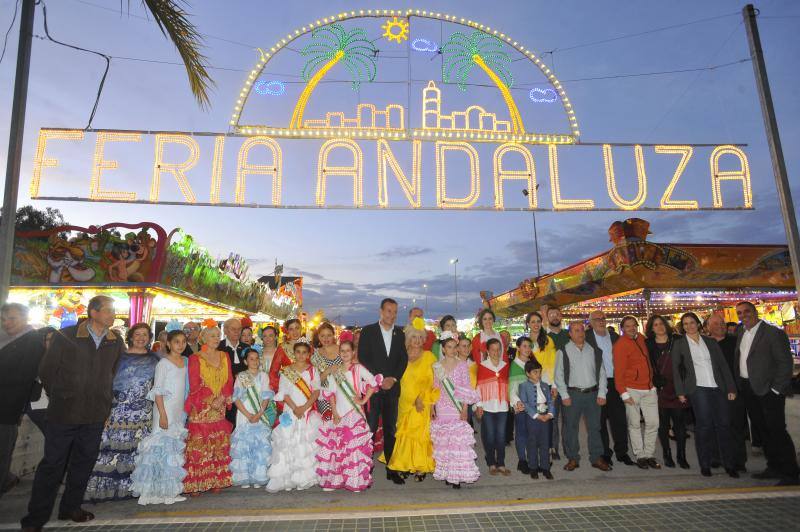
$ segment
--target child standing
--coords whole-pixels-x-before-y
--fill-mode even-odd
[[[372,457],[373,448],[372,435],[367,425],[363,407],[378,388],[382,380],[381,376],[375,377],[365,368],[354,361],[355,356],[354,347],[351,341],[342,341],[339,347],[339,352],[343,365],[342,371],[334,372],[329,375],[327,384],[321,393],[331,406],[332,419],[325,422],[317,442],[319,449],[317,456],[319,483],[324,490],[343,489],[359,493],[372,485],[371,469],[373,464]]]
[[[269,388],[268,374],[260,370],[260,357],[257,350],[247,347],[242,352],[248,369],[237,376],[234,386],[233,399],[238,411],[236,426],[231,439],[231,468],[233,484],[246,488],[252,486],[258,488],[267,483],[268,478],[267,474],[272,450],[270,442],[271,429],[276,417],[275,403],[271,400],[275,395]]]
[[[517,349],[516,356],[510,364],[509,377],[509,395],[510,405],[513,409],[514,439],[515,446],[519,460],[517,470],[525,475],[530,474],[526,453],[527,429],[527,415],[523,404],[519,399],[518,392],[519,386],[527,380],[525,366],[532,354],[532,340],[528,337],[522,336],[516,340]]]
[[[317,451],[316,441],[321,423],[321,418],[313,407],[318,398],[320,385],[319,374],[309,362],[311,351],[310,342],[304,337],[300,337],[293,345],[294,362],[280,370],[278,390],[274,400],[284,402],[283,412],[279,418],[280,422],[272,432],[273,457],[268,474],[269,478],[267,490],[273,492],[306,489],[318,483],[316,455]]]
[[[184,463],[184,451],[186,434],[184,406],[186,390],[187,365],[182,353],[186,346],[187,338],[181,329],[168,333],[166,344],[167,356],[159,361],[156,366],[153,386],[146,397],[156,405],[153,413],[151,434],[140,441],[135,459],[135,468],[131,475],[132,484],[131,489],[135,496],[139,497],[138,504],[171,504],[186,500],[180,495],[183,490],[183,482],[186,472],[183,467]]]
[[[472,483],[478,480],[480,475],[476,462],[477,455],[474,450],[475,441],[473,428],[467,423],[467,415],[469,404],[479,402],[480,396],[470,385],[469,367],[467,362],[460,360],[457,356],[458,337],[450,331],[444,331],[439,338],[441,358],[433,367],[435,387],[441,391],[440,396],[435,406],[435,416],[431,425],[431,434],[435,464],[434,479],[444,481],[455,489],[459,489],[462,483]]]
[[[520,401],[524,404],[527,424],[527,452],[531,478],[538,479],[539,471],[549,480],[553,479],[550,469],[549,452],[550,422],[554,418],[555,412],[550,387],[541,380],[542,370],[541,364],[534,358],[525,363],[525,370],[528,380],[520,384],[518,392]]]

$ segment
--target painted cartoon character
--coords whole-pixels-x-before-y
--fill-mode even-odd
[[[54,235],[50,240],[50,246],[48,250],[46,259],[50,267],[48,278],[49,282],[53,284],[61,284],[71,282],[87,282],[94,278],[95,274],[94,270],[83,263],[85,256],[83,249],[64,239]]]
[[[53,312],[48,324],[53,327],[61,329],[77,324],[78,317],[87,311],[82,302],[83,297],[80,291],[73,292],[59,291],[57,294],[58,299],[56,308]]]
[[[127,244],[123,244],[114,244],[110,252],[110,257],[111,263],[107,266],[108,278],[111,281],[124,282],[128,280],[127,263],[130,253]]]

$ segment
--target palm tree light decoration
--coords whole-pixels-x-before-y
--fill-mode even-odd
[[[513,84],[513,78],[507,65],[512,61],[504,49],[502,41],[498,38],[480,31],[476,31],[469,35],[459,32],[452,34],[446,43],[442,46],[441,51],[443,55],[443,81],[449,83],[453,78],[462,91],[466,91],[465,82],[473,66],[477,65],[485,72],[500,91],[508,108],[514,134],[522,134],[525,130],[521,117],[509,89]]]
[[[346,67],[351,76],[353,90],[356,90],[361,82],[366,80],[373,81],[376,74],[376,67],[375,58],[377,54],[377,50],[371,41],[366,38],[366,33],[364,29],[358,28],[348,31],[338,24],[333,24],[315,29],[312,33],[312,42],[301,50],[302,55],[308,57],[302,72],[302,77],[307,83],[295,106],[289,128],[302,128],[304,111],[309,98],[316,87],[330,69],[340,62]],[[312,72],[321,65],[323,66],[311,76]]]

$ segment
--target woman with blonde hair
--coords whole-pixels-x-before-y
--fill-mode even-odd
[[[435,467],[430,429],[433,405],[438,401],[440,393],[434,386],[433,364],[437,362],[434,354],[422,348],[427,336],[423,320],[416,317],[404,330],[406,347],[408,354],[408,364],[400,382],[400,396],[398,404],[398,416],[395,446],[388,465],[389,470],[407,474],[413,474],[416,481],[420,482],[425,479],[426,474],[434,472]]]
[[[220,329],[214,324],[204,322],[204,328],[200,334],[199,341],[201,345],[200,352],[192,355],[188,360],[189,391],[185,404],[185,409],[188,414],[186,453],[184,492],[194,495],[210,490],[217,491],[232,485],[232,479],[229,467],[230,461],[230,448],[231,424],[225,418],[226,410],[232,408],[233,378],[230,358],[227,353],[218,349],[222,334]]]

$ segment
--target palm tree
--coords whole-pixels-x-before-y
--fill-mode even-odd
[[[504,49],[502,41],[498,38],[480,31],[475,31],[469,36],[459,32],[452,34],[446,43],[442,46],[441,51],[443,55],[443,81],[449,83],[453,77],[462,91],[466,91],[465,82],[474,65],[479,66],[489,77],[501,92],[508,108],[514,134],[524,133],[525,129],[517,107],[509,90],[513,83],[513,78],[506,66],[512,61]]]
[[[189,19],[189,14],[180,6],[185,0],[142,0],[142,4],[149,10],[162,33],[172,41],[182,59],[185,66],[191,90],[200,106],[206,108],[210,105],[209,90],[214,83],[206,69],[207,58],[200,51],[202,44],[202,37]]]
[[[309,98],[317,85],[332,67],[341,62],[346,67],[351,76],[354,91],[363,80],[374,80],[376,73],[375,57],[378,51],[372,42],[366,38],[366,33],[364,29],[358,28],[348,31],[338,24],[333,24],[317,28],[312,32],[312,42],[301,50],[302,55],[308,57],[302,72],[302,77],[307,83],[297,102],[293,112],[289,128],[302,128],[304,111]],[[320,64],[320,68],[312,77],[311,74]]]

